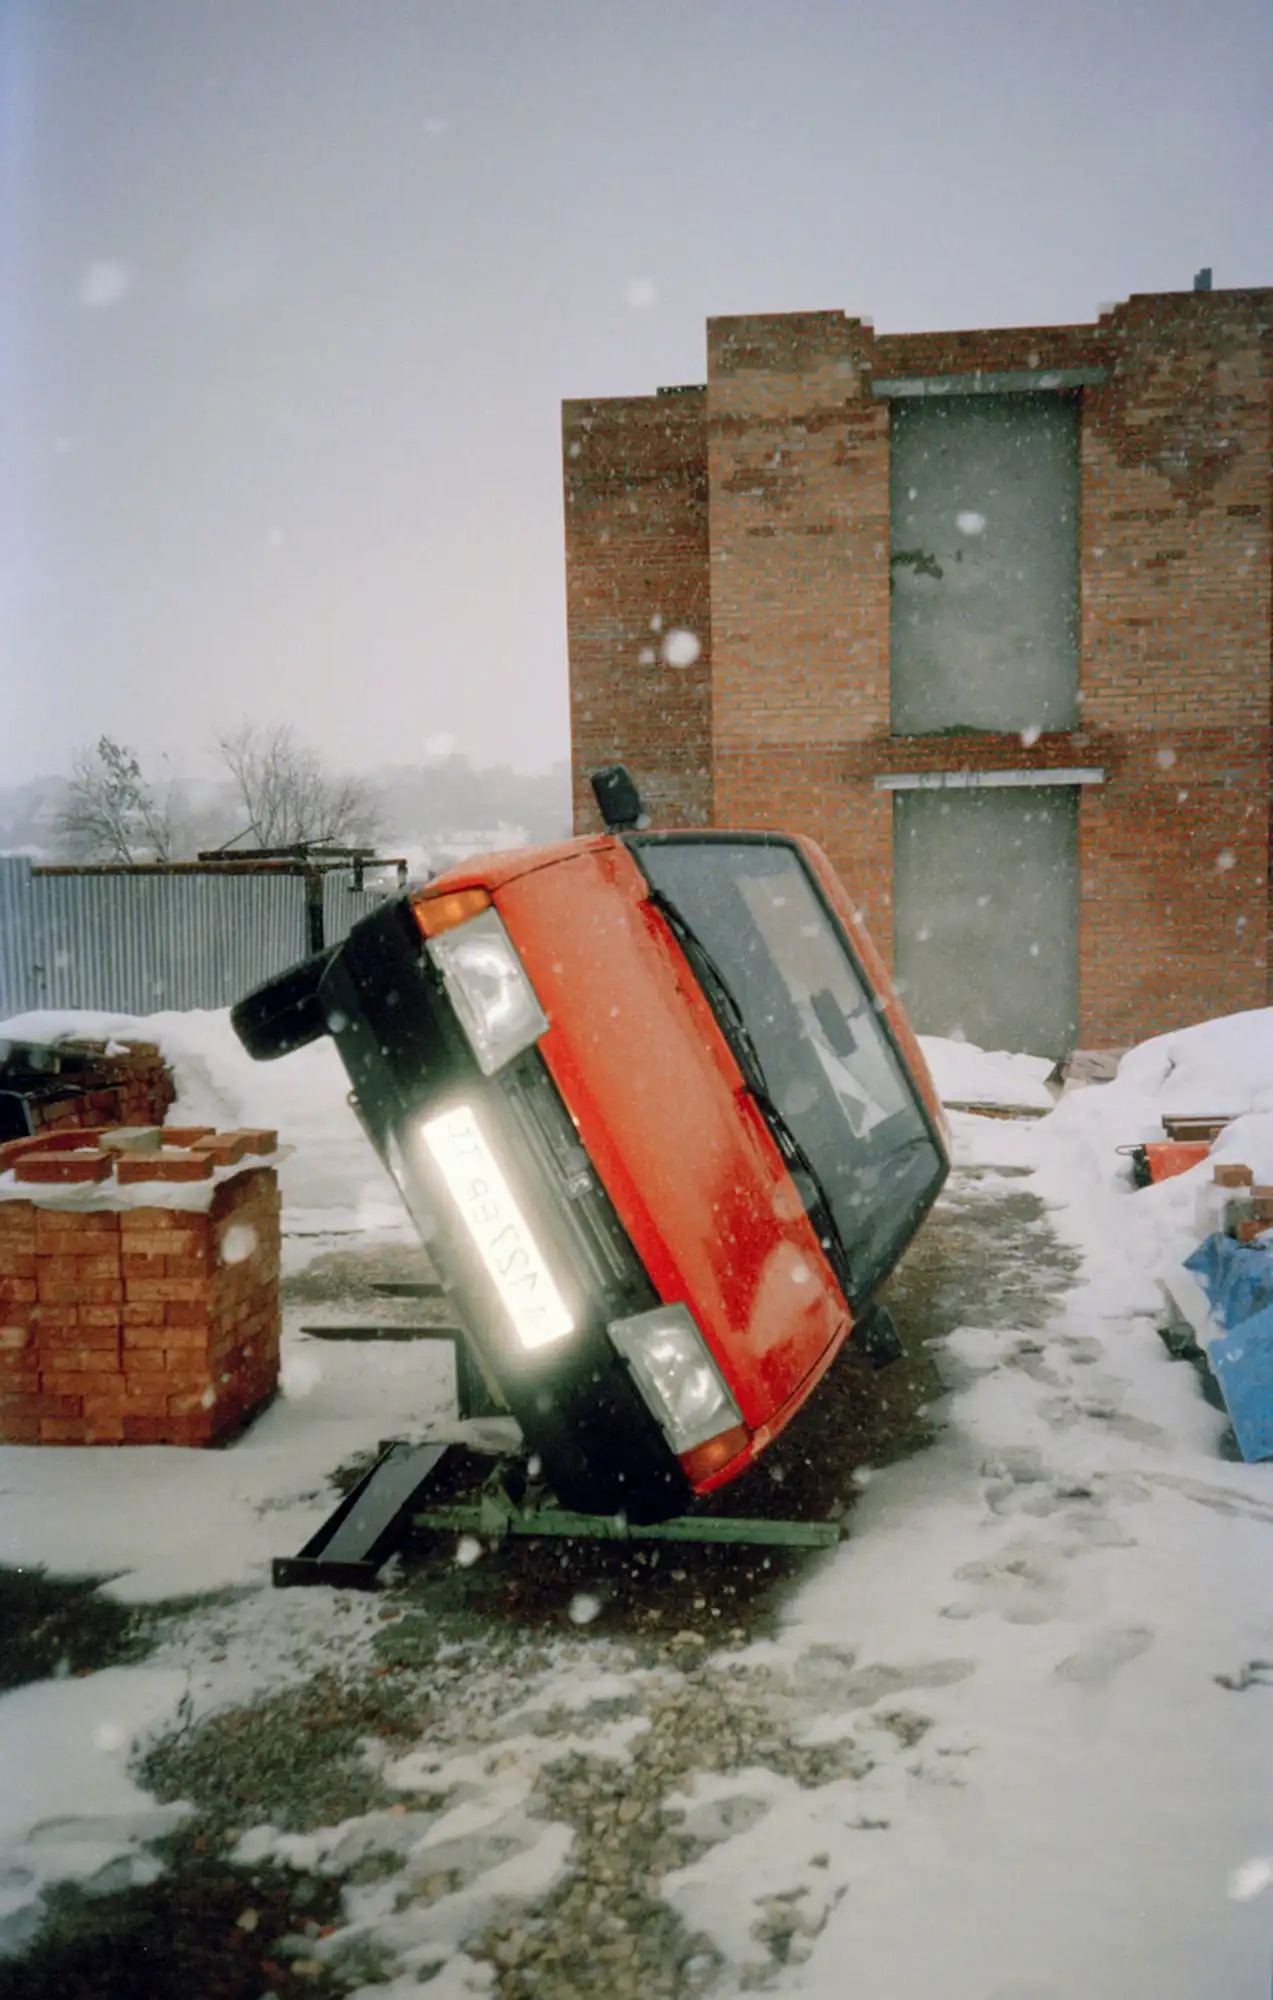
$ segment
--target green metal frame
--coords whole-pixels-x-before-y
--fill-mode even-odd
[[[499,1545],[507,1536],[564,1538],[620,1542],[656,1541],[812,1548],[833,1547],[841,1538],[841,1525],[834,1521],[810,1522],[707,1516],[685,1516],[650,1524],[631,1524],[622,1515],[606,1516],[578,1513],[561,1508],[550,1497],[522,1507],[501,1487],[486,1490],[478,1504],[443,1505],[412,1515],[411,1528],[426,1532],[470,1532]]]

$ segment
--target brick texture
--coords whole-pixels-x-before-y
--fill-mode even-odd
[[[660,823],[787,826],[818,838],[852,887],[886,956],[892,941],[892,804],[872,780],[890,772],[1100,766],[1106,782],[1080,792],[1079,1039],[1090,1046],[1121,1045],[1210,1014],[1265,1004],[1269,994],[1270,586],[1273,575],[1273,290],[1135,296],[1091,325],[876,337],[868,324],[833,311],[710,320],[705,390],[565,407],[566,547],[577,831],[596,827],[586,772],[617,757],[630,762]],[[1080,727],[1025,743],[1016,733],[893,737],[889,722],[889,402],[871,394],[875,377],[1101,367],[1107,379],[1080,392]],[[693,679],[668,696],[669,675],[637,666],[655,613],[694,625],[706,641]]]
[[[711,698],[712,624],[708,564],[706,396],[702,389],[685,389],[648,398],[566,403],[563,419],[567,581],[575,819],[580,831],[600,827],[587,776],[603,764],[626,759],[640,770],[643,791],[660,825],[704,825],[712,820]],[[698,656],[685,665],[670,664],[664,650],[678,657],[672,634],[692,633]]]
[[[144,1205],[79,1210],[41,1205],[40,1195],[0,1200],[0,1440],[12,1443],[209,1445],[231,1437],[275,1392],[278,1381],[280,1201],[273,1167],[248,1164],[211,1188],[205,1206],[190,1210]]]
[[[104,1040],[66,1038],[58,1045],[90,1057],[87,1071],[76,1076],[66,1095],[34,1101],[31,1108],[35,1130],[47,1133],[101,1125],[122,1126],[161,1124],[175,1097],[174,1083],[156,1044],[134,1040],[108,1045]]]

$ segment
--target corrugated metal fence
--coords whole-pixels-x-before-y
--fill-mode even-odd
[[[355,887],[352,870],[331,870],[323,876],[323,915],[324,941],[329,944],[345,937],[355,922],[375,908],[383,901],[387,891]]]
[[[22,857],[0,857],[0,1018],[35,1008],[82,1008],[138,1013],[228,1006],[259,982],[304,957],[310,948],[303,872],[204,869],[79,871],[41,869]],[[382,891],[354,888],[351,871],[332,870],[323,879],[324,938],[328,943],[345,936],[354,922],[382,901]]]

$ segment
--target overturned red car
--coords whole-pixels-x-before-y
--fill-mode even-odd
[[[514,1416],[561,1503],[647,1523],[670,1517],[748,1467],[805,1403],[849,1333],[886,1360],[893,1336],[873,1297],[934,1201],[948,1170],[944,1122],[923,1058],[844,886],[813,841],[784,833],[649,831],[625,772],[615,766],[594,781],[611,826],[603,835],[475,859],[377,909],[337,945],[247,996],[232,1016],[246,1048],[265,1059],[330,1033],[352,1080],[352,1099],[449,1291],[487,1385]]]

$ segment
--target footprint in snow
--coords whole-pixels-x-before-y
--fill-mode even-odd
[[[1062,1610],[1064,1593],[1057,1572],[1058,1564],[1051,1553],[1023,1540],[1010,1545],[996,1558],[966,1563],[955,1571],[955,1581],[977,1586],[973,1596],[942,1607],[941,1616],[958,1620],[974,1617],[982,1611],[993,1611],[1010,1624],[1030,1625],[1051,1622]]]
[[[883,1697],[900,1695],[913,1690],[946,1687],[965,1679],[975,1671],[975,1662],[965,1658],[943,1658],[898,1666],[878,1661],[859,1666],[851,1665],[852,1655],[847,1660],[833,1661],[828,1649],[813,1648],[796,1663],[793,1679],[798,1695],[817,1695],[823,1703],[844,1710],[870,1706]]]
[[[1214,1676],[1216,1684],[1230,1691],[1243,1691],[1252,1686],[1273,1686],[1273,1661],[1254,1659],[1244,1663],[1233,1675],[1219,1674]]]
[[[1087,1642],[1057,1665],[1055,1672],[1060,1677],[1082,1685],[1097,1686],[1107,1684],[1119,1669],[1149,1649],[1155,1636],[1147,1627],[1112,1628],[1094,1635]]]

